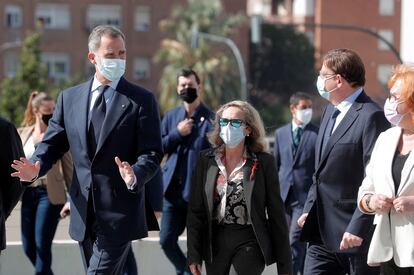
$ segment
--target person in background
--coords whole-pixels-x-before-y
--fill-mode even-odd
[[[18,179],[11,176],[13,170],[11,167],[12,161],[24,156],[22,144],[17,131],[13,124],[1,117],[0,118],[0,195],[0,252],[6,248],[6,231],[5,222],[18,202],[24,189],[24,187]]]
[[[199,96],[200,90],[200,80],[196,72],[190,69],[181,69],[177,75],[177,91],[178,95],[183,101],[183,105],[167,112],[162,120],[161,128],[163,148],[167,158],[166,162],[162,169],[163,173],[164,192],[163,209],[161,222],[160,241],[161,246],[165,254],[175,267],[177,274],[189,274],[187,260],[184,254],[178,245],[178,238],[183,232],[186,225],[187,207],[192,181],[191,181],[196,161],[201,150],[211,147],[205,135],[212,129],[211,119],[213,118],[213,114],[201,101]]]
[[[302,227],[301,240],[309,242],[306,254],[304,270],[304,275],[325,274],[339,274],[362,275],[379,274],[379,269],[370,267],[365,263],[369,244],[373,232],[372,217],[363,213],[358,209],[356,201],[359,187],[364,177],[364,172],[378,135],[389,127],[383,111],[364,91],[365,79],[365,67],[360,57],[354,51],[347,49],[335,49],[330,51],[324,56],[316,87],[320,95],[330,102],[323,113],[316,143],[316,153],[314,180],[308,194],[303,213],[298,222]]]
[[[242,101],[232,101],[222,106],[216,113],[215,126],[213,132],[209,135],[209,139],[214,148],[203,151],[197,162],[188,209],[187,226],[187,237],[188,257],[191,273],[195,275],[201,275],[202,261],[205,261],[207,275],[227,275],[231,267],[240,275],[257,275],[262,273],[265,266],[277,262],[278,274],[290,274],[292,269],[288,230],[283,203],[280,194],[278,177],[275,168],[275,161],[272,155],[267,153],[267,144],[265,140],[265,131],[259,114],[249,103]]]
[[[389,122],[396,126],[380,134],[373,150],[369,164],[366,169],[366,176],[359,189],[358,196],[358,205],[360,210],[367,214],[375,215],[374,222],[376,226],[369,248],[367,261],[368,265],[375,266],[381,265],[381,274],[414,274],[414,156],[412,152],[414,148],[414,65],[403,64],[395,67],[388,85],[391,90],[388,98],[385,103],[384,108],[385,115]]]
[[[303,274],[303,269],[306,252],[306,243],[299,240],[301,229],[297,222],[302,213],[309,189],[312,184],[312,178],[315,167],[315,145],[318,132],[318,127],[310,123],[312,116],[312,101],[308,94],[297,92],[290,97],[290,110],[293,121],[275,130],[274,154],[279,178],[281,196],[285,204],[286,216],[289,229],[289,236],[292,253],[293,267],[293,274]]]
[[[22,197],[21,212],[21,223],[22,241],[24,252],[35,268],[35,274],[49,275],[53,273],[51,269],[52,259],[52,243],[60,217],[60,213],[67,199],[66,194],[69,189],[72,180],[73,164],[70,153],[66,153],[49,171],[48,173],[27,187]],[[18,129],[23,146],[26,158],[29,158],[34,154],[35,148],[42,140],[55,107],[55,103],[51,96],[46,93],[34,91],[30,95],[25,112],[23,122],[23,127]]]

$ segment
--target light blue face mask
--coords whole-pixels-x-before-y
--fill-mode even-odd
[[[220,132],[220,136],[223,141],[229,148],[233,148],[240,144],[244,139],[245,137],[244,130],[244,126],[242,126],[237,128],[233,127],[229,122],[229,124],[225,126],[221,126]]]
[[[325,81],[332,78],[336,76],[337,75],[333,75],[325,79],[320,76],[319,75],[317,81],[316,85],[319,93],[321,97],[322,97],[329,101],[329,97],[331,92],[335,91],[338,87],[335,88],[330,91],[327,91],[325,88]]]
[[[112,59],[100,58],[99,56],[99,60],[98,64],[99,70],[103,76],[107,79],[111,81],[114,81],[118,79],[122,76],[124,75],[125,71],[126,61],[123,59]]]

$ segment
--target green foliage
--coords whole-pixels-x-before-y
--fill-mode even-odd
[[[196,49],[191,49],[192,28],[196,28],[201,32],[219,35],[226,37],[235,32],[236,28],[241,25],[244,19],[243,15],[231,15],[223,13],[221,2],[218,0],[188,0],[187,6],[175,8],[169,18],[160,22],[160,27],[164,32],[168,32],[173,38],[165,39],[161,42],[161,46],[155,58],[155,62],[163,62],[165,65],[159,83],[161,113],[181,104],[176,92],[176,75],[179,70],[183,68],[192,68],[198,73],[202,82],[202,97],[204,102],[214,110],[222,103],[239,97],[241,88],[239,82],[239,76],[236,62],[231,51],[221,44],[209,41],[200,40]]]
[[[253,88],[251,91],[251,99],[253,103],[260,111],[269,133],[275,129],[291,119],[288,107],[289,103],[289,97],[295,92],[299,91],[313,93],[315,85],[316,75],[314,67],[314,49],[307,37],[290,26],[262,24],[262,45],[251,45],[250,56],[250,77]]]
[[[30,93],[35,90],[44,90],[46,86],[47,72],[45,65],[41,63],[41,52],[40,48],[41,36],[39,33],[32,33],[26,37],[23,43],[20,57],[19,66],[16,76],[7,78],[2,81],[1,86],[0,111],[2,115],[18,125],[21,123]]]

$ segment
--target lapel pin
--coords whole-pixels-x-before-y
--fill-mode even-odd
[[[200,118],[200,122],[203,122],[205,119],[203,116]]]
[[[125,104],[122,104],[122,108],[125,108]]]

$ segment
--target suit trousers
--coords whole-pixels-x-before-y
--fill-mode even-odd
[[[132,253],[131,246],[131,241],[123,242],[116,242],[101,234],[99,227],[96,221],[95,215],[92,204],[92,199],[90,194],[89,198],[86,231],[84,240],[79,243],[81,251],[82,258],[87,275],[102,275],[123,274],[125,271],[125,264],[130,253]]]
[[[297,223],[297,221],[302,214],[303,210],[303,205],[300,204],[296,198],[292,189],[291,188],[285,201],[285,206],[287,223],[289,228],[289,237],[292,254],[292,259],[293,275],[297,275],[298,273],[303,274],[304,262],[306,254],[306,243],[301,241],[300,240],[301,229]]]
[[[343,275],[347,274],[350,275],[379,275],[380,271],[379,267],[369,267],[367,264],[367,252],[363,253],[336,253],[329,250],[322,243],[314,243],[310,242],[307,250],[303,275]]]
[[[263,255],[254,233],[252,225],[244,225],[232,224],[230,225],[218,225],[213,228],[213,259],[211,263],[206,263],[206,270],[208,275],[228,275],[231,267],[232,267],[237,275],[261,275],[265,267],[265,263]]]

